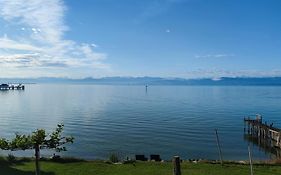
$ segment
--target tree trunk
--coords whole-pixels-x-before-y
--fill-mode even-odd
[[[39,163],[40,155],[40,149],[39,145],[36,145],[35,148],[35,161],[36,171],[36,175],[40,175],[40,167]]]

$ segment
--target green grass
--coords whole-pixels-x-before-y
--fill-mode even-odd
[[[134,164],[110,164],[99,161],[67,161],[63,162],[41,161],[41,165],[42,175],[173,175],[172,170],[173,170],[171,162],[160,163],[154,162],[138,162]],[[182,174],[185,175],[249,175],[250,173],[248,165],[227,164],[222,167],[222,166],[218,164],[202,163],[182,163]],[[7,161],[1,158],[0,163],[0,175],[27,175],[34,174],[34,162],[28,159],[19,161],[13,164],[11,164]],[[254,175],[281,175],[281,166],[275,165],[254,165]]]

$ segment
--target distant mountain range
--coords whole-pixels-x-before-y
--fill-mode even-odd
[[[94,78],[73,79],[67,78],[60,78],[44,77],[39,78],[0,78],[0,83],[22,83],[26,84],[35,83],[57,83],[80,84],[89,84],[112,85],[230,85],[253,86],[255,85],[260,86],[281,86],[281,77],[273,77],[253,78],[241,77],[235,78],[223,77],[219,79],[211,79],[207,78],[201,79],[194,79],[172,78],[148,77],[116,77]]]

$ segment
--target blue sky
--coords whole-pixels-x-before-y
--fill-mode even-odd
[[[209,77],[214,78],[225,76],[233,77],[240,76],[260,77],[269,76],[281,76],[281,1],[277,0],[146,0],[85,0],[81,1],[73,0],[0,0],[0,77],[34,77],[47,76],[80,78],[85,77],[124,76],[149,76],[195,78]]]

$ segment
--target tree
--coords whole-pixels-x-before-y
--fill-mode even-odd
[[[31,134],[29,135],[21,135],[17,133],[16,132],[15,138],[11,139],[13,140],[8,140],[4,138],[0,138],[0,149],[5,150],[9,150],[13,151],[20,150],[34,149],[35,151],[35,159],[36,175],[40,175],[40,165],[39,167],[40,151],[42,149],[54,149],[58,152],[62,151],[66,151],[66,147],[62,145],[64,145],[67,143],[73,143],[74,139],[72,136],[68,137],[63,137],[62,134],[64,125],[60,124],[58,124],[56,129],[51,133],[46,135],[46,131],[43,129],[38,129]]]

